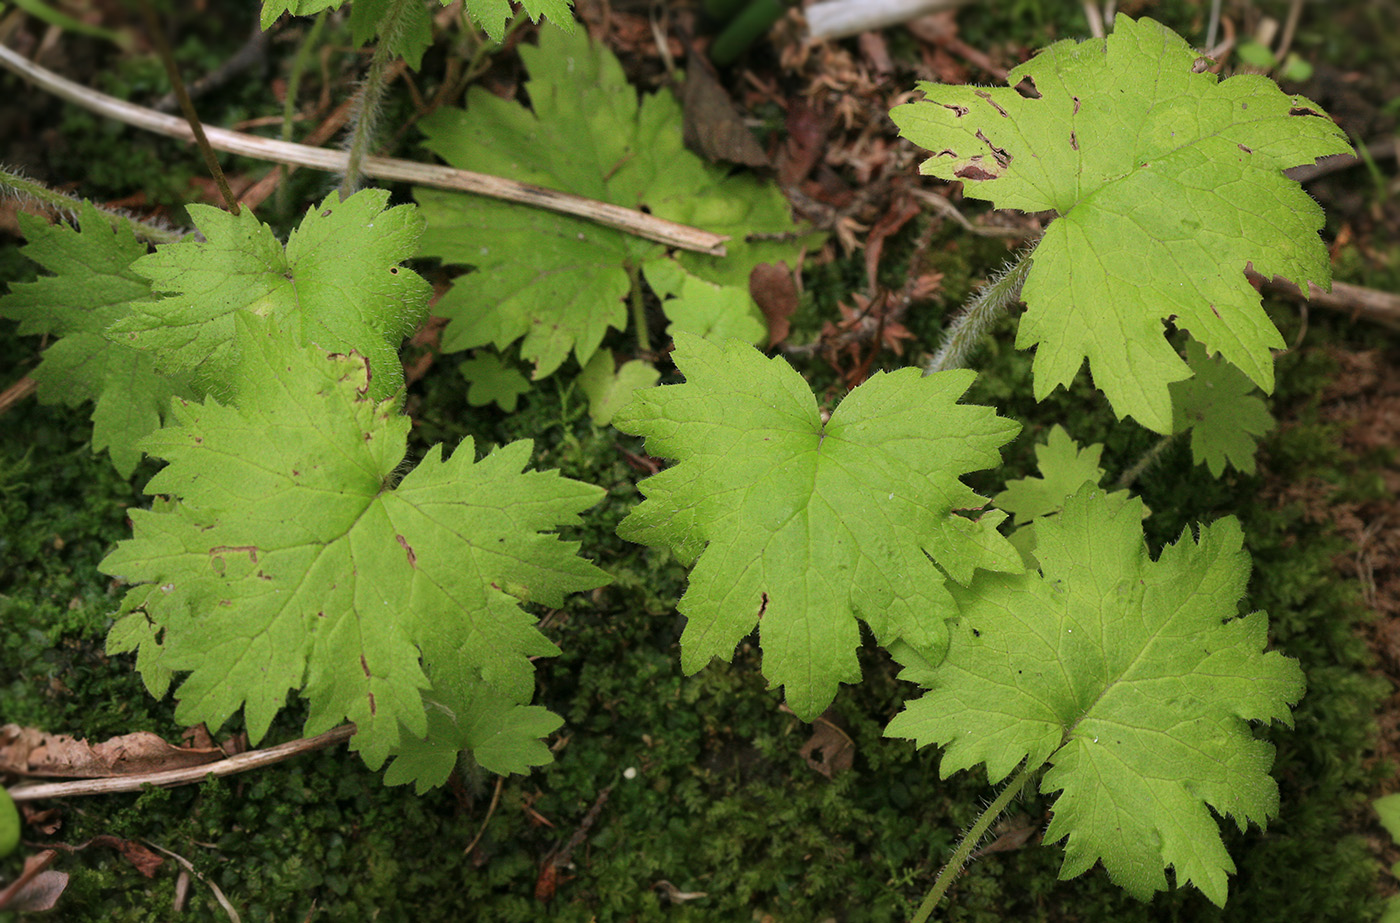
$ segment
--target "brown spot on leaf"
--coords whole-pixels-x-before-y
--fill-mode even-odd
[[[1321,117],[1321,113],[1306,107],[1298,106],[1290,107],[1289,116],[1308,116]]]
[[[766,611],[769,600],[768,593],[767,595],[766,591],[761,593],[761,603],[757,618],[761,620]]]
[[[370,676],[372,675],[366,659],[363,653],[360,656],[360,660],[362,667],[362,669],[366,676]]]
[[[220,555],[227,552],[244,553],[248,554],[251,563],[257,563],[258,559],[257,555],[258,551],[257,546],[251,545],[244,546],[217,546],[209,549],[209,555]]]
[[[1252,149],[1240,142],[1237,146],[1244,152],[1248,154],[1252,154],[1253,153]]]
[[[1076,96],[1072,97],[1073,103],[1073,114],[1076,115],[1080,112],[1080,99]]]
[[[989,103],[1003,117],[1010,118],[1009,113],[993,99],[989,92],[982,90],[976,90],[975,94]]]
[[[996,179],[999,174],[987,171],[979,164],[975,163],[971,163],[955,171],[954,175],[961,179],[977,181],[983,181]]]
[[[967,115],[969,111],[968,108],[963,106],[950,104],[942,104],[944,108],[951,110],[957,118],[961,118]]]
[[[979,129],[975,136],[987,146],[1001,167],[1007,167],[1013,158],[1006,150],[995,146]]]
[[[370,714],[373,716],[377,715],[377,706],[375,696],[372,692],[367,694],[370,710]]]
[[[406,553],[409,566],[416,569],[416,554],[411,546],[401,534],[396,534],[396,539]]]
[[[1077,151],[1079,150],[1079,146],[1077,142],[1077,136],[1075,131],[1071,131],[1070,136],[1070,143],[1073,150]]]

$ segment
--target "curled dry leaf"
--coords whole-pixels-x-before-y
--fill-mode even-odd
[[[70,777],[76,778],[105,777],[187,768],[222,759],[224,754],[218,747],[202,748],[183,748],[172,745],[153,733],[139,732],[120,736],[95,744],[66,735],[50,734],[39,729],[9,724],[0,727],[0,770],[22,776]]]
[[[804,743],[799,752],[812,769],[829,779],[852,768],[855,754],[854,742],[847,733],[832,720],[832,714],[829,708],[812,726],[812,736]]]
[[[668,902],[677,903],[700,899],[708,896],[708,892],[689,892],[681,890],[669,880],[663,879],[653,883],[652,889]]]

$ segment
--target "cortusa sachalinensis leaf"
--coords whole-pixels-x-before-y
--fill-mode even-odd
[[[917,680],[931,689],[895,717],[885,733],[943,747],[942,776],[983,763],[994,784],[1024,764],[1032,770],[1049,765],[1039,787],[1046,794],[1058,793],[1045,841],[1066,840],[1061,878],[1076,876],[1101,861],[1114,881],[1142,900],[1167,887],[1165,868],[1173,868],[1178,885],[1193,884],[1218,906],[1226,901],[1228,874],[1234,871],[1211,811],[1240,825],[1262,824],[1278,810],[1278,787],[1269,774],[1274,749],[1252,734],[1251,722],[1291,722],[1290,708],[1304,693],[1304,678],[1297,662],[1266,648],[1267,619],[1264,613],[1238,614],[1251,566],[1238,521],[1229,517],[1187,534],[1153,561],[1143,540],[1141,500],[1106,505],[1101,488],[1086,484],[1059,515],[1037,522],[1039,571],[1017,576],[980,574],[968,588],[949,585],[959,609],[945,660],[932,669],[918,669]]]
[[[1220,356],[1208,357],[1204,348],[1194,341],[1186,343],[1186,360],[1194,373],[1191,378],[1171,384],[1173,407],[1173,431],[1177,433],[1190,432],[1190,446],[1196,464],[1206,464],[1213,477],[1221,477],[1227,464],[1249,475],[1255,471],[1255,453],[1258,440],[1274,428],[1274,420],[1252,381]]]
[[[150,280],[152,290],[167,297],[137,303],[108,329],[112,337],[151,354],[162,372],[190,372],[201,390],[226,398],[241,347],[234,319],[241,314],[272,317],[304,343],[315,342],[327,351],[356,352],[369,358],[373,372],[369,385],[371,398],[384,398],[402,389],[403,375],[397,347],[422,318],[431,289],[423,278],[399,263],[414,256],[424,221],[411,206],[386,207],[389,191],[369,188],[341,201],[336,194],[309,210],[284,247],[270,228],[244,209],[239,216],[208,206],[192,205],[188,209],[205,240],[190,239],[163,246],[132,264],[135,272]]]
[[[134,583],[139,605],[125,614],[119,644],[137,648],[165,683],[171,672],[189,672],[177,692],[179,721],[216,728],[242,707],[251,740],[261,739],[290,690],[300,690],[311,705],[305,733],[317,734],[348,718],[358,726],[352,745],[372,768],[397,755],[391,780],[440,785],[453,766],[446,755],[479,743],[487,748],[481,764],[508,771],[549,756],[523,740],[553,720],[526,706],[535,691],[531,657],[557,653],[519,603],[525,599],[560,606],[566,593],[601,586],[608,578],[552,532],[598,501],[603,490],[547,472],[524,472],[532,443],[515,441],[477,461],[470,438],[447,456],[439,445],[400,478],[410,420],[396,411],[393,400],[369,397],[369,365],[364,357],[299,345],[272,320],[240,312],[233,319],[242,346],[235,369],[235,403],[176,401],[173,423],[144,440],[144,450],[168,462],[145,489],[174,499],[150,511],[131,510],[134,533],[101,563],[102,571]],[[148,619],[144,634],[126,620]]]
[[[599,224],[508,202],[431,189],[414,191],[428,223],[422,253],[477,270],[458,278],[434,310],[451,321],[442,335],[443,350],[453,351],[491,344],[501,350],[521,339],[520,356],[535,365],[536,380],[553,373],[572,353],[585,368],[608,330],[627,326],[626,300],[639,269],[671,320],[670,331],[740,337],[757,344],[767,335],[766,321],[749,292],[749,275],[758,262],[797,264],[806,239],[776,239],[797,231],[787,200],[775,185],[707,163],[684,147],[680,103],[666,90],[639,97],[611,50],[590,42],[584,29],[570,36],[550,27],[540,31],[539,43],[518,49],[531,78],[526,83],[531,108],[473,86],[464,109],[442,108],[421,122],[428,148],[454,167],[504,177],[619,205],[729,236],[724,258],[685,253],[669,255],[663,246]]]
[[[1318,235],[1324,219],[1318,205],[1282,170],[1351,149],[1342,131],[1311,101],[1284,93],[1267,77],[1241,74],[1220,82],[1184,40],[1153,20],[1118,16],[1113,34],[1104,39],[1056,42],[1010,73],[1006,89],[919,84],[926,98],[890,112],[902,135],[932,152],[922,172],[964,184],[964,194],[1006,208],[1056,214],[1039,243],[1022,294],[1027,306],[1016,335],[1018,348],[1035,347],[1034,392],[1038,401],[1075,376],[1087,356],[1095,383],[1120,417],[1132,416],[1153,431],[1171,433],[1172,413],[1168,385],[1191,373],[1163,336],[1163,322],[1170,319],[1213,353],[1219,353],[1267,392],[1273,389],[1273,350],[1285,345],[1244,274],[1247,262],[1260,274],[1329,286],[1329,256]]]
[[[958,403],[975,376],[964,369],[924,377],[914,368],[875,375],[849,393],[825,421],[810,388],[791,366],[735,339],[722,344],[678,333],[674,357],[686,383],[644,389],[612,420],[617,429],[647,437],[646,450],[677,463],[640,483],[645,499],[619,526],[619,536],[648,545],[670,547],[685,564],[697,560],[678,610],[689,619],[681,640],[683,669],[694,674],[716,657],[729,659],[739,641],[758,625],[765,677],[784,688],[788,705],[804,720],[813,720],[832,701],[840,682],[858,682],[859,617],[883,645],[905,642],[936,661],[947,644],[944,619],[954,613],[945,578],[969,583],[977,567],[1019,573],[1021,559],[996,529],[1005,514],[959,515],[986,502],[958,479],[967,472],[994,466],[1019,426],[984,407]]]
[[[148,251],[125,224],[113,228],[94,207],[85,202],[79,210],[77,228],[54,224],[21,212],[17,218],[27,242],[22,253],[51,274],[30,282],[11,282],[9,293],[0,299],[0,315],[19,321],[21,334],[43,334],[58,337],[44,352],[42,361],[32,372],[40,401],[75,406],[92,400],[93,451],[107,449],[114,465],[125,478],[130,476],[143,455],[137,446],[142,438],[159,428],[173,396],[192,396],[187,376],[158,373],[153,355],[107,337],[106,329],[132,312],[135,305],[152,300],[150,283],[131,268]]]

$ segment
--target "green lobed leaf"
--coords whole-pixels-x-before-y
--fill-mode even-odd
[[[659,260],[646,264],[645,275],[648,283],[661,299],[663,308],[671,322],[667,328],[667,335],[673,337],[680,331],[719,341],[732,338],[756,345],[767,338],[767,323],[746,287],[713,283],[690,273],[676,260]]]
[[[459,364],[459,371],[470,384],[467,396],[468,404],[477,408],[493,402],[507,413],[514,412],[520,396],[530,390],[530,383],[516,367],[508,364],[497,354],[480,350],[475,356]]]
[[[163,370],[193,373],[206,390],[224,396],[241,351],[235,320],[239,315],[272,316],[306,343],[314,343],[327,351],[356,352],[369,358],[373,374],[369,384],[371,398],[385,398],[403,387],[403,376],[397,347],[423,316],[430,290],[425,280],[399,263],[413,256],[424,223],[413,206],[386,208],[388,191],[368,188],[341,202],[335,193],[309,212],[283,248],[270,229],[245,209],[238,217],[213,207],[194,205],[188,208],[206,241],[181,241],[135,261],[132,268],[169,297],[137,304],[108,330],[118,341],[151,352]]]
[[[93,451],[107,449],[114,465],[123,476],[130,476],[143,455],[136,445],[146,435],[158,429],[172,396],[192,394],[184,375],[160,375],[149,355],[107,338],[104,330],[131,313],[134,305],[151,300],[150,285],[130,267],[148,252],[125,225],[115,229],[86,201],[79,208],[79,229],[56,225],[23,213],[18,218],[27,243],[21,252],[52,274],[30,283],[15,283],[0,301],[0,315],[20,321],[19,333],[58,336],[32,374],[40,401],[76,406],[93,401]]]
[[[795,261],[804,241],[745,240],[747,235],[779,235],[796,230],[785,198],[775,186],[707,164],[683,147],[680,104],[666,91],[639,98],[610,50],[590,43],[583,29],[572,35],[544,28],[536,45],[519,49],[530,76],[526,86],[532,109],[475,87],[468,92],[466,110],[443,108],[422,121],[427,147],[454,167],[505,177],[620,205],[730,236],[728,257],[668,256],[663,246],[590,222],[519,205],[428,189],[414,190],[428,220],[422,253],[478,270],[459,279],[434,309],[451,320],[442,337],[448,352],[492,343],[500,350],[522,337],[521,355],[536,365],[535,378],[549,376],[572,353],[586,367],[608,329],[622,329],[629,319],[624,301],[633,284],[631,271],[641,268],[663,296],[676,294],[686,278],[725,291],[709,308],[734,319],[705,323],[759,341],[767,332],[748,290],[748,275],[758,262]]]
[[[1264,276],[1281,275],[1300,284],[1330,285],[1330,260],[1317,234],[1323,223],[1321,208],[1282,170],[1351,149],[1340,129],[1303,97],[1286,95],[1264,76],[1238,75],[1222,81],[1204,69],[1188,44],[1156,21],[1119,16],[1108,39],[1057,42],[1011,72],[1006,89],[919,84],[927,99],[898,107],[890,114],[905,137],[935,153],[921,169],[944,180],[963,180],[965,196],[990,200],[998,207],[1057,214],[1036,248],[1022,295],[1028,307],[1020,322],[1017,347],[1035,347],[1034,390],[1038,400],[1072,379],[1087,357],[1095,380],[1120,417],[1132,416],[1154,431],[1171,432],[1169,384],[1191,374],[1162,335],[1168,319],[1235,365],[1267,392],[1273,389],[1272,350],[1284,345],[1243,272],[1247,263]],[[1036,99],[1011,88],[1033,83]]]
[[[1274,420],[1263,400],[1255,392],[1255,386],[1245,375],[1220,357],[1209,357],[1201,344],[1191,341],[1186,346],[1186,360],[1194,373],[1192,378],[1171,384],[1174,434],[1190,431],[1192,453],[1197,464],[1205,463],[1213,476],[1221,477],[1227,463],[1244,473],[1255,472],[1255,452],[1258,439],[1274,429]]]
[[[147,608],[148,603],[158,604],[159,587],[154,584],[143,584],[127,591],[107,637],[106,654],[113,655],[130,652],[136,653],[136,668],[150,694],[157,699],[164,698],[174,678],[174,672],[166,666],[160,628],[152,619]],[[157,500],[152,509],[167,509],[169,505]]]
[[[1075,495],[1084,484],[1099,486],[1105,471],[1098,465],[1104,445],[1094,444],[1082,449],[1059,424],[1050,429],[1046,443],[1035,446],[1039,475],[1009,480],[1005,489],[993,497],[993,505],[1012,514],[1017,528],[1009,537],[1029,567],[1038,567],[1034,552],[1036,545],[1036,521],[1061,512],[1067,500]],[[1104,493],[1103,501],[1115,508],[1130,498],[1127,489]],[[1144,519],[1150,512],[1143,506]]]
[[[457,764],[461,751],[468,750],[479,766],[498,774],[523,773],[552,761],[552,755],[542,738],[558,730],[563,720],[543,707],[520,705],[478,682],[435,684],[434,696],[427,700],[428,733],[422,738],[403,738],[385,772],[385,783],[392,785],[413,782],[419,794],[444,783]]]
[[[465,7],[468,15],[493,41],[500,42],[504,39],[506,26],[513,14],[511,0],[467,0]],[[338,9],[345,0],[264,0],[260,25],[266,31],[284,11],[298,17],[313,15],[325,9]],[[522,6],[532,21],[537,23],[545,16],[565,30],[574,31],[571,0],[523,0]],[[352,11],[368,6],[369,13],[360,13],[364,25],[356,29],[356,43],[363,43],[378,31],[386,0],[359,0]],[[418,69],[418,61],[431,39],[430,34],[426,41],[417,35],[411,42],[397,48],[397,52],[412,60],[414,69]],[[421,8],[425,5],[420,2],[416,6]]]
[[[1105,473],[1099,463],[1103,448],[1102,443],[1080,448],[1061,425],[1055,424],[1048,433],[1046,442],[1035,447],[1039,475],[1009,480],[1005,489],[993,498],[993,505],[1013,514],[1016,525],[1024,525],[1035,519],[1060,511],[1066,499],[1076,494],[1084,483],[1098,485]]]
[[[20,840],[21,821],[17,808],[12,798],[4,787],[0,785],[0,858],[7,856],[18,847]]]
[[[1263,823],[1278,810],[1278,789],[1269,773],[1274,749],[1251,734],[1250,722],[1291,721],[1289,706],[1302,698],[1305,680],[1296,660],[1265,650],[1268,624],[1264,612],[1236,617],[1251,567],[1237,520],[1227,517],[1166,548],[1154,563],[1142,539],[1142,502],[1134,498],[1116,507],[1103,503],[1103,491],[1086,484],[1059,515],[1038,523],[1040,572],[952,587],[959,610],[945,661],[928,675],[932,688],[892,720],[886,734],[944,746],[942,776],[984,762],[990,782],[998,782],[1023,763],[1032,770],[1048,764],[1040,790],[1058,794],[1045,840],[1067,842],[1061,878],[1075,877],[1101,860],[1113,880],[1142,900],[1167,887],[1164,868],[1172,867],[1178,884],[1194,884],[1214,903],[1224,905],[1232,865],[1211,810],[1239,824]]]
[[[774,685],[784,685],[787,702],[803,720],[812,720],[832,701],[839,683],[859,681],[857,617],[866,622],[884,646],[902,640],[923,652],[940,652],[947,640],[943,619],[953,613],[943,574],[969,582],[976,567],[1017,572],[1021,560],[995,529],[1004,514],[989,513],[974,521],[956,513],[983,507],[986,502],[958,479],[965,472],[996,465],[1001,447],[1019,428],[987,408],[957,403],[975,376],[965,369],[922,378],[917,368],[877,374],[852,391],[825,422],[808,385],[782,358],[769,358],[735,339],[721,345],[681,332],[673,356],[687,382],[643,390],[613,421],[618,430],[647,437],[646,451],[677,463],[638,485],[645,498],[618,527],[619,536],[642,544],[670,547],[684,563],[698,560],[678,609],[689,619],[681,640],[683,668],[693,674],[715,657],[728,658],[743,637],[759,625],[764,673]]]
[[[618,411],[629,403],[636,391],[654,386],[661,375],[652,364],[638,360],[630,360],[614,370],[614,358],[609,350],[599,350],[577,377],[577,384],[589,400],[589,414],[594,423],[600,426],[609,424]]]
[[[178,719],[217,727],[242,707],[251,739],[260,740],[289,690],[301,689],[311,705],[305,732],[315,734],[347,718],[358,725],[355,746],[372,767],[429,730],[425,698],[451,706],[459,688],[487,687],[494,701],[529,702],[535,685],[529,657],[556,653],[518,603],[527,599],[560,606],[566,593],[603,585],[606,575],[574,554],[578,546],[547,533],[597,502],[602,490],[545,472],[522,472],[532,450],[529,441],[512,443],[476,462],[470,438],[447,458],[437,445],[396,484],[395,473],[403,463],[409,420],[370,396],[367,359],[296,345],[269,320],[241,313],[235,320],[243,350],[236,372],[236,404],[176,402],[175,423],[146,440],[146,450],[170,462],[145,489],[177,499],[166,508],[130,512],[135,532],[101,563],[103,571],[140,585],[141,610],[160,639],[159,668],[190,673],[178,690]]]
[[[1373,808],[1376,812],[1381,824],[1390,835],[1393,841],[1400,845],[1400,793],[1394,793],[1383,797],[1372,802]]]

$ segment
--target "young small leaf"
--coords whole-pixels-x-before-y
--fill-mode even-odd
[[[618,411],[629,403],[636,391],[654,386],[661,375],[652,364],[638,360],[630,360],[614,370],[614,358],[609,350],[599,350],[575,380],[589,400],[589,415],[595,424],[602,426],[609,424]]]
[[[639,485],[646,499],[618,527],[619,536],[641,543],[671,548],[686,564],[699,558],[678,609],[689,619],[681,640],[683,668],[693,674],[715,657],[730,658],[737,643],[758,624],[767,678],[785,687],[787,702],[803,720],[812,720],[832,701],[839,683],[859,681],[857,617],[865,621],[883,645],[902,640],[922,651],[940,653],[947,641],[943,619],[953,613],[943,574],[967,583],[977,567],[1018,572],[1021,560],[995,529],[1004,514],[988,513],[973,521],[955,511],[980,509],[986,502],[958,479],[963,473],[996,465],[1000,448],[1019,428],[987,408],[957,403],[975,376],[965,369],[921,378],[917,368],[877,374],[852,391],[824,423],[809,387],[788,364],[732,339],[722,346],[689,334],[677,334],[674,357],[686,383],[647,389],[613,419],[617,429],[647,437],[646,451],[678,462]]]
[[[1194,373],[1193,377],[1170,385],[1173,404],[1173,432],[1180,433],[1190,430],[1192,454],[1197,464],[1206,464],[1212,476],[1220,478],[1227,463],[1246,474],[1255,472],[1255,453],[1257,441],[1274,428],[1274,421],[1263,400],[1255,393],[1255,386],[1244,374],[1219,356],[1208,357],[1204,348],[1193,340],[1186,346],[1186,360]]]
[[[671,322],[667,328],[667,335],[673,338],[678,331],[720,341],[731,338],[754,344],[760,343],[767,337],[768,327],[762,313],[746,289],[737,286],[712,283],[689,273],[675,260],[658,260],[647,264],[644,271],[647,282],[662,301],[662,307]]]
[[[459,364],[459,372],[470,384],[467,397],[469,406],[478,407],[494,402],[503,410],[509,413],[515,410],[519,396],[530,391],[531,385],[525,376],[513,365],[507,365],[498,354],[480,350],[473,358]]]
[[[1098,463],[1103,449],[1102,444],[1094,444],[1082,449],[1059,424],[1050,429],[1046,444],[1036,445],[1035,452],[1040,475],[1008,481],[1006,488],[992,499],[993,505],[1012,514],[1017,528],[1010,536],[1010,541],[1021,553],[1028,566],[1035,567],[1036,525],[1038,520],[1061,512],[1067,500],[1075,495],[1084,484],[1099,485],[1105,473]],[[1115,507],[1130,498],[1127,489],[1105,493],[1102,501]]]
[[[999,782],[1023,762],[1033,769],[1049,763],[1040,791],[1058,793],[1046,841],[1067,840],[1062,879],[1078,875],[1100,860],[1115,882],[1142,900],[1166,888],[1165,867],[1173,867],[1178,884],[1194,884],[1219,906],[1226,902],[1227,874],[1234,871],[1211,810],[1244,825],[1263,822],[1278,810],[1278,787],[1268,774],[1274,750],[1251,735],[1250,722],[1291,721],[1289,706],[1302,696],[1305,681],[1296,660],[1265,650],[1268,622],[1263,612],[1236,617],[1251,567],[1237,520],[1225,518],[1166,548],[1154,563],[1142,541],[1142,502],[1134,498],[1112,509],[1093,485],[1085,485],[1059,515],[1038,523],[1040,573],[975,580],[970,588],[951,587],[960,611],[945,660],[926,676],[933,688],[893,719],[885,733],[943,746],[942,776],[985,762],[989,781]]]
[[[530,442],[513,442],[476,463],[470,438],[448,457],[436,446],[395,485],[394,474],[403,462],[409,420],[370,396],[367,360],[298,346],[269,320],[240,313],[234,320],[243,349],[236,371],[236,404],[177,402],[175,424],[146,439],[146,450],[170,462],[146,488],[178,501],[155,511],[131,511],[135,533],[102,562],[103,571],[142,585],[133,588],[162,648],[154,662],[163,670],[190,672],[178,691],[180,720],[217,727],[243,706],[250,738],[261,739],[290,689],[303,689],[311,707],[306,732],[316,734],[347,718],[358,725],[355,747],[375,767],[410,738],[429,733],[425,699],[461,706],[459,688],[484,683],[497,699],[520,705],[532,698],[535,678],[528,657],[556,652],[518,605],[518,597],[561,606],[564,594],[605,584],[605,574],[574,555],[577,545],[546,534],[596,502],[602,490],[545,472],[521,473],[531,453]]]
[[[1040,476],[1032,476],[1008,481],[1005,489],[993,498],[993,505],[1013,514],[1015,525],[1025,525],[1035,519],[1060,511],[1068,498],[1076,494],[1084,483],[1098,485],[1105,473],[1098,463],[1104,447],[1099,443],[1081,449],[1063,427],[1056,423],[1050,430],[1046,443],[1034,447]]]
[[[1266,77],[1239,74],[1224,81],[1195,67],[1198,55],[1186,42],[1155,21],[1119,15],[1108,39],[1057,42],[1011,72],[1007,82],[1029,90],[919,84],[927,99],[897,107],[890,113],[903,135],[934,153],[921,170],[947,180],[962,180],[965,195],[1028,211],[1057,213],[1037,247],[1022,294],[1027,305],[1017,336],[1018,348],[1036,347],[1033,389],[1038,400],[1072,379],[1087,357],[1096,383],[1117,412],[1165,435],[1171,428],[1170,383],[1188,377],[1189,369],[1164,340],[1162,322],[1168,319],[1238,367],[1267,392],[1273,386],[1272,350],[1284,345],[1243,272],[1249,261],[1256,272],[1328,286],[1330,262],[1318,235],[1323,219],[1320,207],[1281,171],[1323,156],[1351,151],[1344,134],[1307,98],[1285,95]]]
[[[558,730],[563,720],[543,707],[518,704],[481,682],[463,681],[435,682],[434,694],[427,699],[428,732],[424,737],[405,737],[391,752],[392,759],[385,771],[385,784],[395,785],[413,782],[419,794],[446,781],[463,750],[469,750],[479,766],[497,774],[526,773],[533,767],[549,763],[553,758],[542,738]]]
[[[9,294],[0,299],[0,315],[20,321],[21,334],[46,334],[61,337],[45,351],[43,359],[31,374],[38,384],[38,396],[42,402],[77,406],[93,400],[93,451],[107,450],[116,469],[129,478],[143,455],[136,446],[143,437],[158,429],[172,397],[192,394],[185,376],[159,374],[150,355],[108,339],[104,330],[130,313],[134,305],[152,300],[150,284],[130,267],[148,252],[125,225],[115,229],[90,205],[84,202],[79,212],[80,230],[19,214],[19,224],[28,242],[21,252],[53,274],[31,283],[13,283]]]
[[[381,399],[402,388],[403,376],[397,352],[399,344],[421,318],[431,289],[421,277],[398,264],[413,256],[423,222],[412,205],[384,209],[389,192],[369,188],[341,202],[334,194],[309,212],[283,248],[270,229],[246,210],[237,216],[206,206],[190,206],[191,215],[207,240],[171,244],[135,262],[133,269],[170,297],[138,304],[108,331],[120,341],[153,353],[162,369],[195,372],[200,383],[212,393],[224,394],[241,349],[234,320],[239,314],[274,317],[304,341],[332,351],[357,351],[371,361],[370,396]]]

